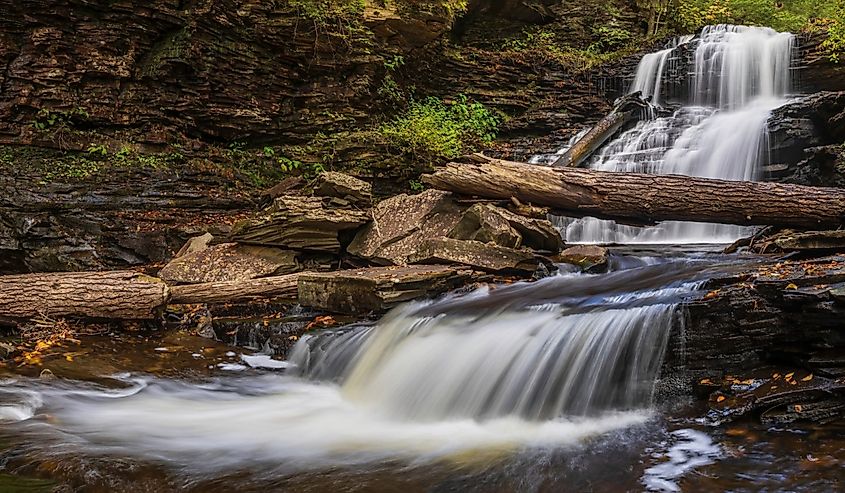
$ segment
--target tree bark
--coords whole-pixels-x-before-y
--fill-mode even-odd
[[[619,130],[624,126],[641,119],[648,106],[646,102],[641,99],[639,91],[637,93],[624,97],[616,106],[613,111],[602,119],[557,160],[553,163],[553,167],[578,167]]]
[[[648,223],[670,220],[708,222],[744,225],[771,225],[805,229],[828,228],[834,229],[842,224],[845,211],[845,190],[773,183],[729,181],[674,175],[658,175],[601,171],[567,168],[551,168],[492,159],[475,157],[473,164],[451,163],[422,178],[424,182],[436,188],[462,194],[497,199],[517,198],[521,201],[550,207],[559,213],[576,217],[589,216],[607,219]]]
[[[107,272],[59,273],[0,276],[0,315],[12,318],[28,318],[41,315],[53,317],[66,316],[80,316],[89,318],[116,319],[151,319],[156,317],[158,309],[165,305],[170,295],[169,287],[161,280],[130,271],[113,271]]]
[[[238,302],[253,300],[257,298],[278,297],[287,297],[296,299],[298,294],[298,280],[301,273],[295,273],[287,275],[261,278],[244,281],[227,281],[175,286],[171,288],[171,298],[170,303],[177,304]]]

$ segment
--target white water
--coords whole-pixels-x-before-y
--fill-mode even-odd
[[[205,383],[182,382],[145,376],[118,375],[129,387],[119,390],[54,381],[8,382],[0,396],[0,420],[19,421],[17,432],[49,454],[105,454],[165,461],[188,472],[202,474],[262,465],[289,470],[383,461],[482,460],[526,448],[573,448],[588,438],[648,421],[652,393],[674,317],[676,300],[697,285],[666,265],[649,265],[602,276],[560,276],[428,304],[408,304],[393,311],[375,326],[351,327],[304,337],[294,349],[286,374],[237,372]],[[496,305],[494,310],[471,305],[478,302]],[[427,314],[419,310],[440,310],[441,314]],[[638,289],[629,287],[633,281],[643,285]],[[452,304],[469,304],[468,311]]]
[[[766,28],[721,25],[706,27],[697,39],[683,42],[697,43],[691,68],[692,87],[691,102],[670,115],[643,121],[605,146],[588,162],[591,169],[685,175],[732,180],[757,180],[761,164],[766,162],[769,145],[767,122],[772,110],[783,104],[790,89],[790,62],[792,58],[793,36]],[[749,228],[726,225],[678,222],[666,222],[651,228],[637,228],[591,218],[576,219],[556,218],[557,224],[568,243],[699,243],[730,242],[749,233]],[[663,77],[668,60],[672,59],[675,46],[642,57],[630,92],[641,91],[654,105],[659,106]]]

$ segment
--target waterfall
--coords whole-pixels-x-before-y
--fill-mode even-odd
[[[601,276],[570,274],[451,296],[435,302],[404,304],[375,324],[351,326],[306,334],[297,342],[282,373],[249,374],[245,369],[208,381],[174,380],[142,374],[112,375],[122,386],[75,385],[71,380],[8,382],[0,393],[0,420],[19,421],[13,432],[45,450],[148,458],[182,466],[183,470],[200,476],[266,464],[286,470],[385,461],[479,457],[531,447],[567,447],[604,433],[644,423],[651,417],[652,397],[676,314],[677,303],[699,286],[708,265],[700,261],[646,259],[633,266],[629,262],[613,263],[621,269]]]
[[[767,28],[726,25],[705,27],[696,39],[677,39],[670,47],[644,56],[639,65],[630,92],[641,91],[644,97],[657,107],[661,104],[665,71],[670,59],[674,64],[679,47],[696,43],[689,70],[692,90],[687,103],[669,116],[658,116],[641,122],[603,147],[587,164],[593,169],[661,174],[678,174],[730,180],[757,180],[762,162],[767,160],[768,144],[767,122],[772,110],[782,105],[790,89],[790,73],[794,36]],[[574,219],[560,217],[554,219],[567,241],[575,243],[693,243],[729,242],[749,233],[750,229],[737,226],[681,222],[665,222],[650,228],[631,227],[593,218]]]
[[[599,282],[614,283],[616,279],[577,279],[573,276],[559,276],[536,282],[529,287],[518,286],[520,299],[539,300],[539,305],[520,308],[507,307],[508,288],[498,292],[477,294],[485,307],[498,304],[506,308],[488,311],[479,306],[465,314],[452,305],[436,316],[420,315],[413,304],[393,312],[374,327],[359,327],[304,337],[297,345],[290,359],[302,376],[341,383],[344,397],[397,419],[417,421],[460,419],[486,419],[516,416],[533,422],[568,416],[592,416],[603,412],[647,408],[670,330],[676,317],[672,297],[689,291],[691,285],[669,286],[659,289],[620,294],[609,294],[590,299],[589,306],[542,302],[541,292],[561,293],[565,284],[592,286]],[[666,265],[631,269],[618,282],[631,283],[639,276],[660,276]]]

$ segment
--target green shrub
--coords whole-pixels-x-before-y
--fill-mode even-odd
[[[433,97],[411,103],[407,111],[390,122],[381,126],[378,131],[394,147],[412,154],[453,159],[491,143],[495,138],[496,131],[500,120],[482,104],[477,102],[469,102],[465,95],[460,95],[456,101],[450,104]]]

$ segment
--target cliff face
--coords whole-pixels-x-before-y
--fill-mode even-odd
[[[402,3],[392,10],[368,8],[346,19],[343,12],[307,12],[295,2],[250,0],[154,1],[68,0],[57,2],[5,0],[0,28],[0,142],[54,144],[52,136],[33,129],[39,111],[66,115],[82,133],[90,129],[129,134],[134,141],[158,146],[172,141],[176,133],[212,141],[228,141],[246,137],[301,140],[320,131],[334,131],[366,118],[372,84],[388,53],[406,53],[438,38],[450,26],[449,11],[436,5],[413,9]],[[76,139],[66,136],[65,144],[72,148]]]

